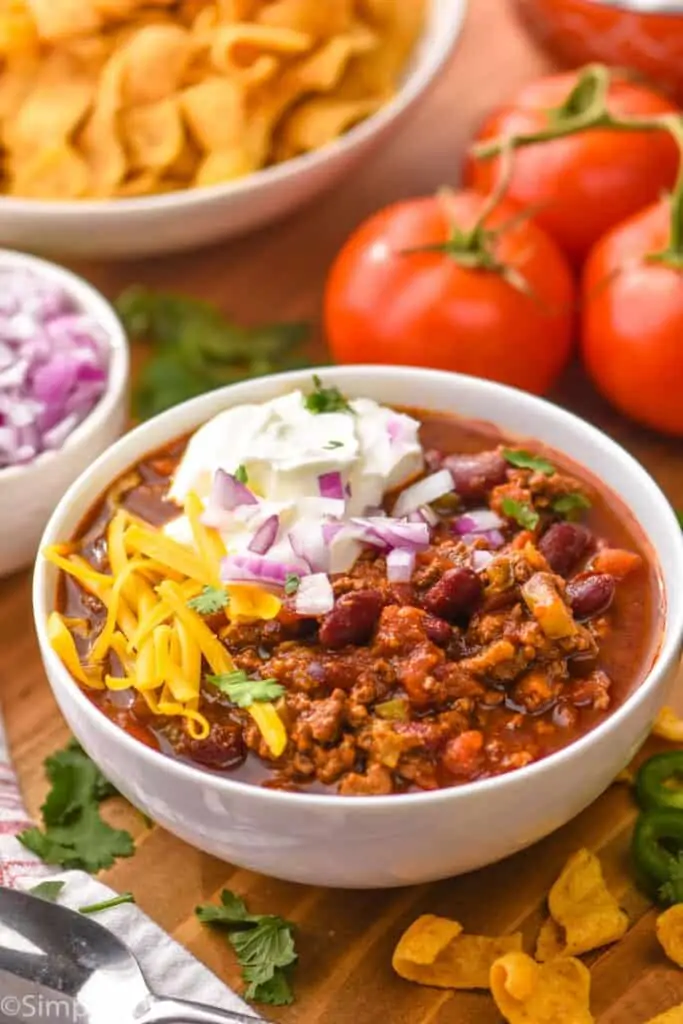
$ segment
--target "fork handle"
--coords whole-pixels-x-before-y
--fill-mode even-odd
[[[268,1024],[260,1018],[254,1016],[231,1011],[222,1010],[193,1002],[168,998],[154,997],[143,1015],[137,1019],[136,1024]]]

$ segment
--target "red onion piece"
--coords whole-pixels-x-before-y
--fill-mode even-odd
[[[493,561],[494,555],[489,551],[481,549],[475,549],[472,553],[471,560],[472,568],[477,572],[481,571],[487,568],[489,564]]]
[[[242,505],[252,505],[257,504],[258,500],[245,484],[237,480],[235,476],[219,468],[214,475],[210,502],[225,511],[231,511]]]
[[[386,560],[388,581],[395,583],[409,583],[415,567],[416,556],[414,550],[397,548],[389,552]]]
[[[296,556],[302,559],[307,565],[312,573],[325,572],[329,564],[329,543],[325,540],[323,524],[300,521],[289,531],[288,538],[291,546]]]
[[[492,549],[497,549],[501,547],[505,544],[505,539],[500,531],[496,530],[491,530],[478,533],[469,533],[460,535],[459,539],[467,544],[473,544],[477,541],[482,540],[486,541]]]
[[[260,555],[265,555],[272,546],[276,539],[279,529],[279,517],[276,515],[270,515],[265,520],[257,530],[248,546],[248,550]]]
[[[288,576],[293,575],[302,576],[302,570],[301,566],[270,560],[263,555],[253,554],[227,555],[221,562],[220,575],[223,583],[238,582],[251,582],[274,586],[284,586]]]
[[[344,499],[344,487],[341,473],[337,471],[333,471],[319,475],[318,480],[319,491],[322,498]]]
[[[327,575],[323,573],[316,573],[302,578],[296,593],[295,602],[295,610],[299,615],[314,616],[324,615],[334,608],[334,595],[331,583]]]
[[[381,547],[386,550],[399,547],[414,550],[423,550],[429,546],[430,540],[430,531],[428,525],[424,522],[415,523],[388,517],[356,517],[351,519],[351,523],[359,530],[358,538],[372,545]]]
[[[453,522],[454,529],[458,534],[477,533],[499,529],[504,525],[503,520],[494,512],[487,508],[482,508],[469,511],[466,513],[457,517]]]
[[[342,522],[325,522],[322,526],[322,534],[325,545],[330,546],[337,535],[346,528]]]
[[[397,500],[392,511],[393,516],[399,518],[408,515],[424,505],[428,505],[439,498],[454,490],[454,481],[449,471],[444,469],[425,477],[402,491]]]

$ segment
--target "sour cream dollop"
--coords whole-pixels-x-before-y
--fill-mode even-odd
[[[198,429],[189,442],[172,481],[169,498],[182,505],[189,492],[196,492],[206,507],[218,469],[234,475],[243,466],[249,489],[259,498],[256,504],[238,506],[221,522],[220,533],[230,555],[247,553],[258,530],[269,517],[278,516],[278,534],[265,556],[271,561],[302,567],[301,544],[325,548],[325,572],[343,572],[350,569],[362,548],[351,520],[380,507],[386,494],[421,474],[424,464],[418,421],[366,398],[349,401],[350,411],[313,413],[306,407],[306,395],[298,390],[264,403],[240,405],[224,411]],[[184,514],[168,523],[163,530],[179,542],[192,544],[192,531]]]

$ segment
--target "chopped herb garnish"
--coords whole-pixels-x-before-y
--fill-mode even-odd
[[[502,510],[505,516],[514,520],[521,526],[529,530],[534,530],[540,521],[540,517],[533,507],[527,503],[518,501],[511,498],[504,498],[502,502]]]
[[[237,481],[241,483],[246,485],[248,482],[248,474],[246,468],[243,464],[240,464],[235,471],[234,476]]]
[[[332,440],[322,447],[326,450],[332,450],[337,449],[343,446],[343,442]]]
[[[589,499],[579,492],[575,492],[557,497],[552,503],[552,509],[560,515],[571,520],[579,517],[581,512],[591,508],[591,503]]]
[[[304,397],[304,405],[307,410],[315,414],[334,412],[349,412],[353,411],[347,400],[336,386],[324,387],[318,375],[313,375],[314,390]]]
[[[204,586],[201,593],[187,602],[189,608],[202,615],[210,615],[218,612],[229,604],[229,596],[223,588],[211,586]]]
[[[549,476],[555,475],[556,470],[553,464],[544,458],[522,449],[503,449],[502,453],[504,457],[509,464],[518,468],[530,469],[535,470]]]
[[[105,910],[113,908],[117,906],[136,902],[132,892],[126,892],[104,901],[80,907],[79,912],[85,915],[98,913]]]
[[[297,574],[291,573],[287,575],[284,587],[284,591],[286,595],[290,596],[296,593],[300,585],[301,579]]]
[[[74,741],[64,749],[46,759],[45,766],[51,789],[41,809],[45,828],[32,827],[18,835],[20,842],[47,863],[60,865],[67,868],[79,868],[92,873],[111,866],[117,857],[128,857],[134,853],[134,841],[128,832],[113,828],[102,819],[99,812],[99,803],[117,792],[78,744]]]
[[[285,688],[274,679],[249,679],[244,671],[238,671],[206,676],[207,681],[215,686],[239,707],[245,708],[254,703],[272,701],[283,695]]]
[[[228,939],[234,950],[242,970],[242,978],[247,985],[245,996],[248,1000],[271,1005],[288,1005],[294,1001],[290,981],[290,972],[297,959],[293,936],[294,925],[280,916],[251,914],[238,896],[226,889],[221,892],[221,905],[205,904],[196,908],[195,912],[200,922],[226,929]]]
[[[674,510],[678,521],[681,526],[682,529],[683,527],[683,510]]]
[[[295,322],[269,324],[248,328],[238,325],[215,305],[184,294],[162,292],[134,285],[126,290],[116,299],[116,307],[130,336],[149,343],[151,357],[142,365],[134,392],[135,415],[144,419],[199,394],[245,379],[311,365],[301,348],[310,333],[308,324]]]
[[[63,881],[44,881],[29,889],[29,894],[48,902],[56,902],[66,883]]]

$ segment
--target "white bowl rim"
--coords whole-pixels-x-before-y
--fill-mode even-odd
[[[642,682],[611,715],[562,749],[528,765],[498,776],[431,791],[386,795],[346,796],[272,789],[215,774],[152,749],[129,735],[92,704],[48,644],[45,623],[53,604],[45,585],[45,565],[39,554],[35,564],[32,599],[34,619],[41,650],[64,685],[71,687],[73,699],[112,739],[153,768],[161,769],[160,758],[169,772],[191,782],[208,784],[226,795],[248,796],[264,805],[287,803],[314,808],[353,807],[354,811],[370,814],[400,805],[445,803],[463,797],[479,794],[483,797],[494,788],[510,788],[539,779],[550,768],[566,766],[591,744],[618,731],[622,721],[647,702],[649,691],[679,657],[683,630],[683,598],[673,601],[660,573],[663,601],[663,640]],[[156,421],[193,405],[207,404],[222,394],[229,400],[236,391],[263,382],[297,386],[314,372],[326,383],[335,384],[335,371],[357,377],[361,388],[363,379],[376,379],[389,372],[394,378],[403,376],[414,389],[417,378],[455,382],[480,391],[484,408],[495,409],[501,390],[526,407],[533,423],[533,412],[542,410],[565,424],[583,432],[587,443],[597,442],[652,495],[652,500],[660,505],[663,521],[668,523],[668,536],[658,540],[669,544],[679,577],[683,579],[683,534],[670,502],[650,475],[634,457],[602,431],[572,413],[544,399],[496,382],[454,373],[403,366],[366,365],[316,366],[242,382],[198,396],[155,417]],[[59,523],[83,477],[97,469],[121,443],[143,437],[149,421],[135,428],[104,453],[74,482],[56,506],[38,549],[56,541],[50,535],[59,531]]]
[[[454,0],[449,28],[438,36],[434,46],[426,51],[423,58],[415,67],[393,97],[377,111],[331,142],[317,150],[305,153],[272,166],[259,169],[235,181],[196,188],[189,188],[158,195],[101,199],[47,200],[0,195],[0,215],[33,214],[43,216],[59,215],[67,219],[84,212],[111,220],[125,213],[160,213],[173,209],[178,212],[189,206],[193,209],[210,204],[218,198],[242,196],[247,193],[258,193],[273,184],[287,180],[298,173],[314,169],[343,151],[353,150],[392,122],[400,114],[409,108],[429,87],[444,66],[460,34],[469,0]]]
[[[0,269],[25,269],[60,286],[74,298],[82,311],[91,315],[107,334],[110,356],[105,390],[91,410],[69,435],[59,448],[43,451],[29,462],[0,468],[0,487],[5,482],[30,474],[35,469],[48,469],[50,464],[75,447],[90,434],[100,428],[111,416],[128,384],[130,358],[128,342],[125,330],[113,307],[98,290],[83,278],[54,262],[12,249],[0,248]]]

